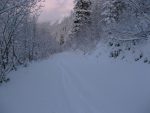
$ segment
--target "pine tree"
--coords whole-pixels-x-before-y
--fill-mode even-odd
[[[91,1],[89,0],[77,0],[75,4],[74,11],[74,26],[73,30],[74,32],[78,32],[81,27],[86,24],[90,24],[91,20],[90,22],[91,8]]]

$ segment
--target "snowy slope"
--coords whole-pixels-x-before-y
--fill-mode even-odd
[[[150,111],[150,72],[149,65],[141,63],[132,63],[121,61],[116,61],[104,56],[99,56],[98,52],[93,53],[90,55],[82,55],[76,51],[76,53],[70,52],[66,52],[55,55],[47,60],[40,62],[31,64],[29,67],[21,69],[16,72],[10,73],[11,82],[0,87],[0,113],[149,113]]]

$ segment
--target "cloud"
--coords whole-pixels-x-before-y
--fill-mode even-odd
[[[39,19],[40,23],[41,22],[49,21],[54,22],[58,20],[60,20],[65,17],[68,16],[69,16],[70,12],[73,8],[73,0],[46,0],[44,4],[43,11],[40,16]]]

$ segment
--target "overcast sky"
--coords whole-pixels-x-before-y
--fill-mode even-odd
[[[41,22],[50,21],[54,22],[54,21],[62,19],[64,17],[69,15],[71,10],[72,10],[73,6],[73,0],[45,0],[44,7],[41,9],[43,10],[39,18],[40,23]]]

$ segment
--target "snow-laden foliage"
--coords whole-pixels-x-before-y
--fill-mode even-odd
[[[111,0],[106,0],[103,5],[103,11],[101,15],[105,16],[104,17],[104,21],[108,24],[115,23],[113,22],[118,22],[120,18],[120,17],[123,12],[125,8],[125,3],[123,1],[119,0],[113,0],[109,1]]]
[[[72,46],[73,44],[73,48],[76,48],[77,47],[83,50],[87,49],[85,48],[87,47],[83,47],[86,45],[90,46],[90,44],[88,40],[92,40],[93,31],[91,25],[92,27],[92,5],[93,5],[91,1],[92,0],[76,0],[75,3],[73,15],[73,20],[72,33],[70,34],[71,42]]]
[[[73,25],[73,16],[72,15],[68,17],[64,17],[66,18],[60,22],[53,24],[50,26],[50,31],[52,36],[58,41],[61,46],[65,45],[68,40],[70,40],[69,34],[71,34],[71,32]]]
[[[74,27],[73,25],[74,29],[74,32],[77,32],[81,30],[80,27],[87,24],[91,22],[90,18],[91,12],[91,1],[89,0],[76,0],[75,2],[74,13],[74,17],[75,15],[74,20]]]
[[[46,24],[41,24],[37,23],[38,16],[41,6],[42,8],[41,4],[42,0],[1,0],[0,3],[0,83],[4,82],[5,81],[6,82],[10,79],[7,79],[5,75],[11,71],[16,70],[18,65],[25,65],[29,62],[33,60],[42,59],[40,58],[46,57],[53,53],[54,53],[59,50],[59,45],[54,38],[50,35],[49,26],[44,25]]]
[[[150,0],[74,0],[74,8],[71,16],[66,18],[62,21],[51,25],[47,23],[38,24],[37,21],[38,16],[37,13],[41,6],[37,4],[41,1],[37,0],[22,0],[24,1],[16,0],[1,0],[0,3],[0,66],[0,80],[5,80],[6,82],[4,75],[10,71],[16,69],[16,66],[27,63],[27,62],[49,56],[51,54],[60,51],[65,48],[70,48],[70,46],[74,49],[78,48],[84,51],[86,51],[96,46],[97,43],[104,40],[108,45],[114,49],[109,55],[116,58],[118,55],[124,51],[122,48],[128,48],[124,50],[130,50],[142,42],[146,43],[150,35]]]
[[[149,31],[150,23],[150,10],[149,12],[150,6],[150,1],[148,0],[75,0],[75,4],[73,14],[72,13],[73,18],[73,22],[72,31],[71,35],[69,34],[72,41],[71,43],[73,47],[76,47],[85,50],[96,44],[98,40],[103,39],[106,41],[111,41],[111,39],[113,44],[114,41],[117,42],[125,43],[128,45],[127,43],[139,42],[141,40],[147,40],[150,34],[150,29]]]
[[[41,0],[1,0],[0,3],[0,44],[0,82],[5,81],[6,81],[4,75],[8,72],[14,69],[16,69],[16,65],[22,64],[23,63],[22,59],[24,59],[22,56],[25,50],[25,47],[22,51],[20,47],[23,46],[22,42],[26,40],[24,37],[20,37],[19,35],[22,35],[24,32],[25,25],[27,30],[27,28],[26,24],[27,24],[33,20],[30,21],[30,17],[31,18],[30,14],[35,15],[38,10],[41,6],[42,5],[38,4]],[[34,32],[30,27],[34,25],[32,25],[28,28]],[[27,38],[31,38],[29,34],[27,37]],[[26,34],[28,34],[27,31]],[[29,46],[28,46],[29,48],[31,47]]]

